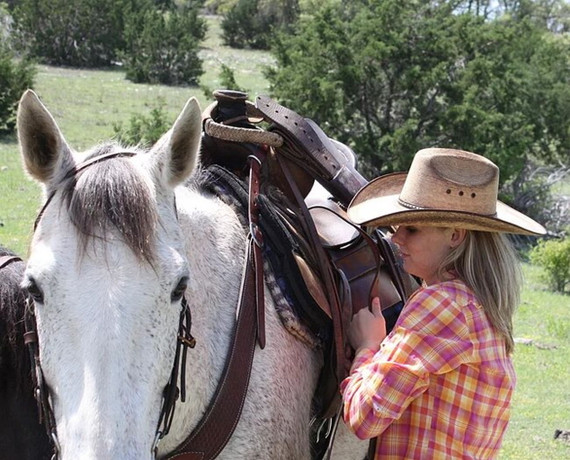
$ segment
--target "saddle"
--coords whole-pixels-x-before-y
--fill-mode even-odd
[[[348,375],[352,354],[346,339],[346,331],[353,314],[371,304],[372,297],[379,296],[389,331],[393,327],[406,299],[417,287],[415,281],[403,272],[385,235],[387,229],[368,230],[355,225],[347,218],[345,210],[354,194],[368,182],[356,169],[356,155],[349,147],[328,137],[316,123],[264,96],[257,96],[255,104],[247,100],[247,94],[237,91],[219,90],[214,92],[215,101],[203,112],[203,125],[201,161],[204,168],[214,174],[216,183],[229,184],[245,208],[251,201],[246,187],[251,161],[259,163],[261,170],[260,187],[255,202],[259,210],[259,226],[263,241],[263,257],[271,266],[300,318],[318,339],[323,352],[324,364],[313,401],[317,432],[322,421],[338,417],[341,405],[338,385]],[[315,442],[315,458],[325,458],[330,453],[331,445]]]

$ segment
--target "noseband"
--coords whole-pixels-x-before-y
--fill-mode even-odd
[[[187,350],[195,346],[195,340],[191,333],[191,313],[185,297],[183,296],[181,302],[181,308],[175,356],[170,378],[163,391],[163,398],[157,430],[152,449],[156,456],[159,441],[169,432],[172,423],[175,406],[178,396],[184,403],[186,395],[186,386],[185,377]],[[50,398],[49,387],[45,381],[41,367],[39,352],[39,344],[35,314],[35,304],[31,296],[26,298],[24,342],[28,347],[32,364],[32,375],[35,387],[35,397],[38,405],[39,419],[40,424],[44,423],[48,432],[54,443],[54,453],[51,460],[58,460],[61,450],[57,435],[56,423]],[[69,169],[64,175],[60,183],[77,176],[81,172],[90,166],[113,158],[134,156],[137,152],[121,151],[107,153],[87,160]],[[49,195],[37,216],[34,222],[34,232],[37,227],[58,189],[54,189]],[[20,258],[16,257],[0,257],[0,268]],[[176,216],[176,202],[174,202],[174,208]],[[177,386],[180,379],[180,387]]]

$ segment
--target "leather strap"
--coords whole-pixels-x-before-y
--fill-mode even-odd
[[[39,346],[36,321],[34,309],[35,305],[29,296],[26,302],[26,309],[24,319],[25,325],[24,342],[28,348],[30,359],[32,366],[32,376],[35,388],[35,397],[37,402],[38,408],[39,423],[45,425],[48,434],[53,441],[54,449],[52,460],[58,460],[60,449],[57,433],[55,418],[49,396],[49,388],[44,378],[41,366],[39,352]]]
[[[10,263],[18,261],[22,261],[22,260],[19,256],[11,255],[6,255],[4,256],[0,256],[0,269],[1,269],[9,265]]]
[[[305,231],[316,254],[321,276],[325,285],[325,290],[328,298],[331,311],[333,331],[334,349],[336,364],[336,377],[338,385],[348,374],[348,370],[349,364],[345,354],[344,326],[347,319],[343,317],[343,311],[337,287],[334,278],[331,265],[321,243],[308,209],[304,202],[304,200],[294,182],[288,167],[286,158],[277,157],[280,164],[292,190],[294,193],[303,218],[301,222],[305,227]]]
[[[250,235],[254,243],[252,247],[253,257],[253,269],[255,274],[256,296],[255,304],[257,312],[257,338],[261,349],[265,348],[265,311],[263,269],[263,258],[262,254],[263,242],[263,236],[259,226],[259,203],[258,199],[260,191],[261,172],[261,165],[264,158],[264,154],[259,148],[256,153],[249,156],[250,166],[249,191],[248,216]]]
[[[133,156],[137,153],[133,151],[120,151],[118,152],[110,152],[88,159],[82,163],[75,165],[67,170],[60,182],[61,183],[73,177],[90,166],[97,163],[113,158],[127,156]],[[58,189],[54,189],[49,195],[36,217],[33,228],[35,232],[46,209],[54,197]]]
[[[255,243],[250,239],[246,253],[246,263],[242,282],[236,327],[230,345],[229,355],[217,389],[211,404],[198,425],[186,440],[172,453],[166,456],[165,459],[190,460],[205,460],[214,459],[223,449],[229,440],[239,420],[247,391],[256,343],[255,341],[256,315],[254,305],[256,293],[255,276],[253,268],[252,247]]]
[[[257,338],[261,348],[265,347],[263,262],[261,249],[263,244],[262,234],[259,225],[259,209],[258,198],[260,186],[260,173],[263,152],[250,156],[250,179],[248,216],[250,227],[244,270],[237,308],[237,320],[230,346],[230,350],[215,394],[208,409],[195,429],[183,443],[172,453],[166,459],[189,460],[210,460],[218,456],[231,437],[240,418],[248,388]]]
[[[278,148],[278,152],[308,172],[346,206],[358,190],[369,182],[355,169],[353,162],[353,152],[349,155],[332,140],[321,129],[314,121],[303,117],[266,96],[256,96],[256,107],[265,118],[273,124],[267,130],[279,134],[283,139],[283,145]],[[345,145],[343,149],[349,149]]]

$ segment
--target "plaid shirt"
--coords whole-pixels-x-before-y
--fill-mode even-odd
[[[482,459],[497,457],[510,415],[509,407],[515,384],[515,373],[511,360],[506,354],[504,341],[492,328],[481,306],[470,289],[462,281],[454,280],[419,289],[408,301],[393,330],[382,343],[379,352],[365,349],[359,352],[355,358],[350,375],[340,384],[344,402],[344,418],[347,425],[362,439],[378,437],[375,459]]]

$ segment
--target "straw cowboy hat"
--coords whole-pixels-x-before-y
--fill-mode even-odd
[[[428,148],[417,152],[408,173],[395,173],[382,176],[372,181],[357,192],[348,208],[348,216],[355,223],[368,226],[421,225],[451,227],[482,231],[541,235],[546,233],[545,228],[535,221],[498,200],[499,169],[493,162],[479,155],[461,150],[434,148]]]

